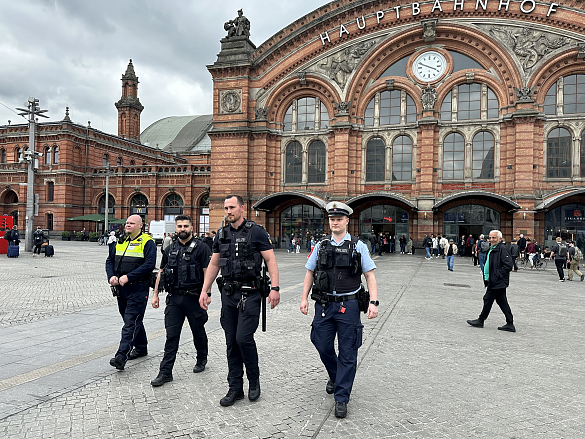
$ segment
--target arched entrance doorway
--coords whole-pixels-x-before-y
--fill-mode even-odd
[[[184,206],[183,200],[179,195],[175,193],[171,193],[165,198],[164,205],[164,221],[175,221],[175,216],[183,214],[183,204]]]
[[[110,194],[109,193],[108,200],[108,215],[114,215],[115,213],[115,201],[114,197]],[[98,203],[98,213],[103,214],[105,214],[105,195],[102,195]]]
[[[366,208],[359,213],[359,235],[367,239],[373,233],[377,236],[381,233],[386,237],[395,242],[403,235],[407,241],[409,237],[409,214],[406,210],[394,205],[384,204],[381,204]],[[392,251],[389,248],[384,251]]]
[[[458,243],[458,239],[463,235],[467,236],[472,234],[476,240],[482,234],[488,236],[491,230],[500,230],[501,218],[499,212],[487,206],[474,204],[464,204],[449,209],[443,213],[443,223],[442,234],[448,239],[453,239],[455,243]]]
[[[134,195],[130,202],[130,214],[132,215],[137,214],[135,215],[140,215],[142,219],[144,224],[147,224],[148,210],[148,200],[146,196],[141,193],[137,193],[139,194]]]
[[[578,203],[564,204],[548,211],[545,215],[545,235],[544,244],[550,248],[555,244],[556,237],[560,237],[564,240],[570,240],[575,241],[576,245],[585,253],[585,202],[583,203]]]

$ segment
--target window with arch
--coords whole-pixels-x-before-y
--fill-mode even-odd
[[[23,156],[23,149],[19,147],[18,146],[15,150],[15,162],[19,163]]]
[[[130,206],[135,207],[144,207],[148,206],[148,201],[147,197],[143,194],[141,193],[137,193],[132,199],[130,203]]]
[[[391,90],[377,93],[375,97],[371,99],[366,108],[364,116],[364,126],[375,126],[376,122],[375,113],[378,106],[379,121],[379,125],[389,125],[405,123],[411,123],[416,121],[416,106],[411,96],[404,90]],[[406,104],[403,108],[402,102]]]
[[[183,214],[183,204],[184,206],[183,200],[179,195],[175,193],[171,193],[165,198],[164,205],[164,221],[174,221],[176,216]]]
[[[51,149],[50,147],[46,147],[44,150],[44,158],[45,164],[51,164]]]
[[[103,167],[107,167],[108,165],[108,156],[107,154],[103,154],[102,161],[102,165]]]
[[[53,202],[54,200],[54,182],[51,181],[47,183],[47,201],[49,202]]]
[[[490,179],[494,178],[494,163],[495,141],[493,135],[485,130],[476,134],[473,139],[472,148],[472,178],[477,179]]]
[[[118,157],[117,160],[116,164],[117,166],[121,166],[122,164],[122,157]]]
[[[366,181],[385,181],[385,144],[382,138],[376,137],[369,140],[366,147]]]
[[[0,150],[0,162],[2,163],[6,163],[7,158],[6,154],[6,150],[3,148],[1,149]]]
[[[299,99],[295,99],[286,111],[283,121],[283,127],[284,131],[297,131],[323,129],[328,128],[329,122],[329,117],[327,109],[324,103],[317,98],[313,97],[304,97]]]
[[[550,115],[555,115],[557,106],[556,104],[557,98],[557,83],[550,87],[545,97],[543,110],[545,114]]]
[[[546,115],[557,115],[557,108],[562,108],[563,114],[570,114],[585,113],[585,74],[575,74],[562,77],[550,87],[546,94],[543,104],[543,110]]]
[[[556,128],[551,130],[547,138],[547,174],[548,178],[567,178],[571,177],[571,145],[572,137],[568,130],[561,128]]]
[[[408,136],[399,136],[393,140],[392,159],[392,180],[397,181],[412,180],[412,152],[413,148],[412,139]]]
[[[114,197],[110,194],[108,196],[108,214],[111,215],[115,214],[115,201]],[[102,195],[98,203],[98,213],[103,214],[105,214],[105,195],[106,194]]]
[[[54,164],[58,164],[59,158],[59,146],[56,146],[56,144],[53,148],[53,162]]]
[[[321,141],[314,141],[309,145],[308,154],[308,183],[321,183],[325,182],[326,166],[326,151],[324,143]]]
[[[465,144],[463,136],[458,133],[451,133],[445,137],[443,144],[443,180],[462,180],[464,177],[464,170],[465,156],[464,152]]]
[[[47,225],[47,229],[50,231],[53,231],[53,214],[51,213],[47,213],[46,216]]]
[[[286,146],[285,159],[285,183],[302,183],[302,147],[299,142],[293,141]]]
[[[441,120],[445,121],[460,120],[490,119],[499,117],[499,102],[494,92],[484,83],[475,83],[467,84],[455,85],[452,90],[446,95],[441,105]],[[484,91],[487,99],[481,99]],[[454,108],[457,108],[457,113],[452,112]]]

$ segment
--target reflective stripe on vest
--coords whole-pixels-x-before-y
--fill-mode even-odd
[[[145,262],[144,251],[144,247],[148,241],[153,239],[148,235],[143,233],[131,241],[119,242],[116,245],[116,253],[114,263],[114,267],[118,267],[117,273],[122,275],[127,274],[133,271]]]

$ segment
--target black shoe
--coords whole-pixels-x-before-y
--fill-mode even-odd
[[[585,276],[583,273],[580,278],[582,282],[583,280],[584,282]]]
[[[335,404],[335,416],[338,418],[345,418],[347,414],[347,403],[340,402],[336,401]]]
[[[261,393],[259,381],[254,382],[256,383],[250,383],[249,387],[248,398],[251,401],[255,401],[260,397],[260,393]]]
[[[199,373],[204,371],[207,363],[207,360],[202,360],[197,362],[193,369],[193,373]]]
[[[467,320],[467,323],[472,326],[475,327],[482,328],[484,327],[484,323],[483,320],[477,319],[473,320]]]
[[[329,379],[326,385],[326,393],[331,394],[333,394],[335,389],[335,383],[330,380]]]
[[[128,355],[128,360],[132,360],[136,359],[140,357],[147,356],[149,352],[145,351],[141,352],[136,350],[134,347]]]
[[[237,390],[230,389],[229,390],[225,397],[220,400],[220,405],[225,407],[230,406],[234,404],[236,400],[240,400],[244,398],[244,394],[243,390],[235,391]]]
[[[152,379],[151,384],[153,387],[157,387],[161,386],[167,382],[169,382],[173,381],[173,379],[172,375],[168,375],[164,374],[160,371],[158,375],[153,381]]]
[[[499,330],[511,332],[516,332],[515,326],[511,323],[508,323],[503,326],[496,328]]]
[[[126,361],[120,356],[116,356],[110,359],[110,365],[114,367],[119,370],[124,370],[125,365]]]

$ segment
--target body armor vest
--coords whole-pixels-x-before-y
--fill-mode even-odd
[[[167,266],[165,268],[167,277],[169,275],[168,284],[171,289],[187,290],[200,290],[203,284],[203,275],[202,268],[195,257],[195,250],[200,243],[198,239],[193,237],[188,246],[183,246],[178,240],[173,242],[170,246]]]
[[[132,240],[128,237],[127,239],[116,244],[116,253],[114,261],[115,273],[118,276],[124,275],[130,273],[145,263],[144,251],[144,247],[148,241],[153,239],[147,234],[143,233]]]
[[[346,240],[339,246],[335,246],[331,244],[331,237],[321,241],[317,258],[317,264],[316,271],[325,273],[327,276],[327,293],[345,294],[358,290],[361,284],[361,255],[356,248],[357,238],[352,236],[350,241]]]
[[[227,281],[255,281],[260,274],[262,269],[262,254],[258,251],[252,252],[251,241],[252,231],[254,227],[260,227],[251,221],[246,221],[243,227],[238,230],[233,230],[229,224],[219,231],[220,234],[219,239],[220,255],[219,264],[221,270],[221,274]]]

